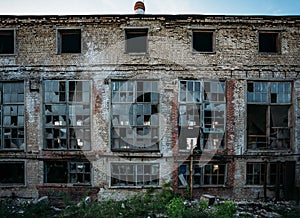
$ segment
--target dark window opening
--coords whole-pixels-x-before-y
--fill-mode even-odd
[[[266,164],[264,163],[247,163],[246,172],[246,184],[249,185],[263,185],[265,181],[266,175],[264,174],[268,173],[266,171]]]
[[[25,184],[25,171],[24,162],[0,162],[0,185],[13,184]]]
[[[193,50],[197,52],[213,52],[214,50],[214,41],[213,43],[214,37],[214,32],[210,31],[193,31]]]
[[[58,53],[81,53],[81,30],[73,29],[67,29],[63,30],[58,30]]]
[[[14,30],[0,30],[0,54],[14,54],[15,52],[15,38]]]
[[[276,53],[280,52],[279,51],[279,33],[259,33],[259,52]]]
[[[86,162],[74,162],[52,161],[50,162],[45,162],[44,165],[44,182],[47,183],[63,183],[82,184],[90,184],[91,180],[91,168],[90,163]]]
[[[129,53],[146,53],[147,51],[147,40],[148,30],[146,29],[136,29],[134,30],[126,30],[126,52]]]
[[[290,149],[290,130],[292,125],[291,118],[291,112],[292,108],[291,103],[291,82],[249,82],[247,90],[248,90],[247,123],[248,145],[249,149]]]

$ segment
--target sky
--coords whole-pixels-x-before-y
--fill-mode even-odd
[[[147,14],[195,14],[224,15],[300,15],[300,0],[144,0]],[[107,14],[132,14],[134,13],[133,9],[134,3],[138,0],[0,0],[0,15],[72,15]]]

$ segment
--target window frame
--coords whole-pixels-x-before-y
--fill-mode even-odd
[[[258,41],[258,53],[261,54],[273,54],[273,55],[277,54],[281,54],[282,36],[281,31],[277,30],[259,30],[258,33],[258,37],[257,35]],[[262,42],[261,41],[261,34],[267,35],[268,34],[274,34],[278,35],[276,37],[275,47],[275,51],[267,51],[265,50],[261,51],[261,43],[264,43]]]
[[[23,182],[21,183],[16,182],[10,183],[0,183],[0,187],[25,187],[26,185],[27,178],[26,177],[27,172],[26,167],[26,161],[9,161],[11,160],[7,161],[6,160],[4,161],[0,161],[0,166],[0,170],[4,168],[2,166],[1,168],[1,164],[14,164],[12,165],[18,164],[22,164],[23,170]]]
[[[75,161],[77,160],[71,161],[65,161],[57,160],[59,161],[50,160],[48,161],[43,161],[43,183],[46,184],[71,184],[74,186],[91,186],[92,184],[93,179],[92,178],[93,174],[92,173],[93,169],[92,164],[88,161]],[[64,164],[66,165],[64,171],[66,177],[66,181],[63,181],[49,182],[49,176],[48,174],[50,170],[48,164],[59,164]],[[72,178],[70,177],[73,175],[82,175],[82,178],[85,178],[85,175],[89,175],[86,177],[89,177],[89,182],[72,182]],[[83,169],[85,169],[85,165],[88,165],[89,169],[89,171],[80,172],[74,171],[72,171],[71,166],[73,164],[80,166],[78,165],[84,165]]]
[[[193,188],[214,187],[223,187],[227,185],[228,177],[228,163],[220,162],[219,164],[218,162],[200,163],[194,162],[193,165]],[[218,168],[220,165],[224,166],[224,174],[217,174],[218,180],[219,182],[219,177],[223,176],[224,178],[224,183],[220,184],[212,184],[212,179],[210,179],[210,183],[208,184],[205,183],[205,178],[208,174],[205,173],[205,167],[209,166],[214,167],[214,165],[218,165]],[[190,163],[186,162],[182,163],[182,164],[178,165],[178,188],[186,188],[190,186]],[[184,174],[180,174],[180,167],[185,165],[186,169],[186,173]],[[186,185],[182,184],[181,180],[183,180]],[[214,174],[209,174],[210,177],[214,176]],[[180,175],[182,175],[181,177],[180,179]],[[194,182],[197,181],[197,183]],[[194,178],[196,177],[197,179]]]
[[[15,47],[17,47],[16,44],[16,29],[14,28],[0,28],[0,34],[2,30],[4,32],[8,32],[12,31],[13,35],[13,53],[1,53],[0,51],[0,57],[3,56],[12,56],[16,55],[17,48]]]
[[[160,164],[158,163],[146,163],[138,162],[132,163],[124,162],[126,163],[115,162],[111,162],[110,165],[110,188],[155,188],[160,186]],[[149,167],[151,172],[149,173],[145,173],[145,166]],[[122,180],[120,179],[121,177],[125,178],[126,176],[125,184],[121,185]],[[113,172],[115,172],[114,166],[118,168],[119,174]],[[121,171],[120,167],[124,169],[123,174],[119,172]],[[118,185],[114,185],[114,180],[120,182],[116,184]],[[155,183],[156,181],[156,184],[144,184],[148,182],[151,183]],[[141,166],[143,170],[143,172],[141,172]],[[142,179],[140,182],[139,178]],[[155,172],[153,174],[153,171],[157,171]],[[132,167],[131,169],[129,168]]]
[[[201,29],[193,28],[192,31],[191,35],[192,37],[191,43],[192,53],[197,54],[215,54],[216,52],[216,29]],[[194,44],[196,40],[195,41],[194,33],[198,33],[198,34],[202,33],[206,34],[209,33],[213,34],[211,36],[211,50],[199,50],[199,51],[195,49],[195,45]]]
[[[247,143],[247,149],[253,151],[260,151],[273,149],[278,151],[279,150],[288,150],[292,148],[293,141],[291,136],[292,136],[293,127],[294,125],[291,118],[293,111],[293,81],[247,81],[247,129],[246,133]],[[250,127],[249,128],[250,123],[249,120],[250,116],[248,115],[249,109],[252,105],[257,107],[266,108],[266,112],[264,115],[266,118],[265,123],[266,121],[265,127],[266,135],[259,134],[249,135]],[[287,122],[287,126],[277,127],[271,125],[272,108],[273,110],[277,107],[288,107],[287,114],[288,121]],[[284,131],[289,130],[289,142],[287,148],[276,146],[272,146],[271,141],[271,135],[272,131],[276,131],[279,133],[276,135],[283,134],[288,134]],[[265,138],[265,142],[266,146],[261,147],[257,148],[250,148],[250,143],[249,137],[256,137],[256,144],[253,144],[254,147],[260,144],[260,141],[258,141],[258,138]],[[278,90],[282,89],[282,92],[271,90],[274,88]],[[286,86],[289,86],[289,92],[285,92],[286,90]],[[252,91],[249,91],[249,85],[252,84],[250,87]],[[260,91],[255,92],[255,89],[259,89]],[[254,96],[258,96],[258,100],[254,97]],[[266,88],[262,87],[265,83]],[[281,84],[282,88],[277,85]],[[280,137],[273,138],[276,140]],[[255,87],[256,83],[259,87]],[[273,101],[276,97],[276,102]],[[283,139],[282,143],[286,142]],[[282,98],[280,101],[280,94]],[[274,145],[276,145],[277,141]]]
[[[158,152],[160,149],[160,143],[158,140],[160,137],[160,120],[159,116],[160,106],[159,80],[135,80],[131,81],[123,80],[111,80],[110,85],[111,94],[110,99],[111,103],[110,104],[111,109],[110,112],[110,145],[111,151],[116,152]],[[139,129],[142,130],[147,132],[147,127],[151,133],[151,138],[143,138],[150,140],[151,145],[143,147],[139,145],[138,141],[144,142],[142,137],[136,137],[141,134],[137,133]],[[130,120],[121,121],[122,114],[115,112],[114,107],[115,106],[117,112],[117,106],[122,106],[128,109],[128,113],[130,114],[126,114]],[[144,89],[139,91],[138,84],[143,83],[150,83],[152,87],[150,91]],[[152,100],[152,94],[149,101],[145,101],[139,100],[139,96],[145,96],[145,93],[150,93],[155,93]],[[116,98],[113,96],[124,93],[126,97],[126,101],[117,100],[113,100]],[[138,122],[139,117],[144,119],[145,115],[149,117],[149,124],[144,121],[142,126]],[[122,139],[122,133],[116,131],[126,131],[125,135],[132,135],[132,138],[127,138],[129,142]],[[135,110],[135,108],[143,108],[143,114],[139,114],[139,110]],[[129,85],[132,85],[132,89],[128,90],[127,89]],[[124,84],[126,85],[125,90],[122,88]],[[147,114],[145,111],[147,111],[150,110],[151,112]],[[114,121],[116,117],[118,117],[118,121]],[[131,145],[129,139],[133,139]],[[115,144],[114,141],[118,141],[120,142]],[[120,88],[112,87],[116,85]],[[132,98],[127,96],[132,95]],[[129,113],[133,110],[132,114]],[[121,86],[119,85],[125,83]],[[158,118],[155,120],[154,118]]]
[[[65,28],[57,28],[56,31],[56,45],[57,43],[56,49],[56,53],[59,55],[69,54],[70,55],[77,55],[82,54],[83,45],[82,36],[82,28],[78,27],[69,27]],[[68,34],[72,35],[70,34],[76,35],[74,34],[79,34],[80,38],[80,51],[67,52],[63,51],[63,35],[67,35]]]
[[[125,28],[125,32],[124,30],[125,36],[125,54],[134,55],[144,55],[148,53],[149,47],[149,28],[147,27],[139,27],[133,28],[134,27],[130,28]],[[141,51],[132,51],[132,49],[129,49],[128,40],[128,34],[142,35],[141,36],[141,37],[145,37],[145,42],[142,43],[145,43],[144,48],[145,46],[145,50]],[[138,37],[131,37],[134,38],[140,38]]]
[[[0,110],[1,108],[0,115],[0,151],[25,151],[26,149],[26,135],[25,114],[25,86],[24,81],[10,81],[8,82],[4,81],[0,81]],[[15,93],[11,92],[10,94],[16,96],[17,100],[13,102],[5,102],[4,98],[5,92],[2,90],[4,90],[4,86],[8,84],[17,84],[22,86],[23,92],[18,93],[20,92]],[[24,142],[17,148],[12,148],[11,146],[8,148],[5,147],[5,141],[6,139],[11,140],[11,144],[13,140],[21,140]],[[17,138],[5,138],[5,133],[10,133],[10,135],[17,134]],[[13,116],[17,118],[14,118],[14,122],[18,123],[22,121],[24,125],[12,124],[14,125],[11,124]],[[7,117],[10,117],[10,123],[9,125],[5,124]],[[9,114],[5,114],[7,113],[5,109],[6,108],[10,108],[9,110]],[[16,108],[17,112],[13,110],[12,112],[12,108]],[[23,139],[21,136],[19,139],[18,135],[23,135]],[[17,95],[21,95],[22,99],[18,99],[21,97]],[[5,132],[5,130],[10,130],[9,132]],[[23,108],[23,110],[19,111],[20,108]],[[16,112],[18,114],[12,114]],[[15,146],[19,146],[16,143]],[[23,148],[20,147],[23,145]],[[23,134],[19,134],[22,133],[23,131]]]
[[[91,84],[91,80],[44,80],[43,83],[43,137],[43,145],[44,143],[43,149],[52,151],[55,150],[74,151],[91,150],[92,145],[91,132],[92,124],[91,119],[92,107],[90,103],[92,98]],[[47,94],[46,85],[47,82],[51,83],[56,82],[59,87],[61,82],[65,84],[65,89],[60,92],[60,90],[57,92],[60,98],[60,93],[65,93],[64,100],[52,101],[45,99]],[[82,82],[82,92],[81,90],[82,100],[84,97],[84,93],[88,93],[89,101],[70,101],[69,97],[71,94],[70,87],[70,83],[74,82]],[[59,120],[55,121],[53,117],[59,117],[64,115],[58,113],[56,114],[53,112],[48,113],[48,106],[53,107],[53,106],[60,107],[60,106],[65,107],[65,120],[64,118],[65,124],[61,123],[62,121]],[[88,110],[83,108],[88,106],[89,113],[85,114],[83,111],[80,115],[82,119],[78,120],[77,121],[77,117],[74,117],[74,114],[70,113],[70,107],[74,107],[76,110],[76,106],[82,106],[82,110]],[[66,136],[59,141],[59,137],[57,137],[57,143],[60,144],[62,139],[66,141],[65,147],[61,146],[59,147],[55,147],[54,137],[54,133],[63,134],[59,132],[61,129],[65,129],[66,133],[65,134]],[[83,135],[78,142],[78,138],[72,138],[72,134],[77,134],[75,133],[80,130],[82,130],[81,134]],[[52,140],[46,135],[51,133],[53,137],[52,148],[47,145],[47,139]],[[47,125],[47,116],[51,117],[52,125]],[[66,120],[70,120],[70,118],[76,118],[76,123],[66,122]],[[87,91],[84,91],[84,84],[88,85]],[[76,85],[72,96],[77,93],[76,91]],[[71,148],[72,140],[75,148]],[[88,123],[84,124],[86,119],[88,119]],[[48,129],[53,131],[47,133],[47,129]],[[86,141],[89,143],[86,146],[84,143]],[[84,140],[87,136],[88,141]],[[56,92],[50,90],[47,92]],[[58,122],[57,125],[55,122]]]
[[[179,79],[178,104],[178,124],[179,134],[178,147],[180,152],[189,152],[192,146],[187,145],[186,148],[181,144],[182,138],[191,139],[198,142],[193,146],[197,150],[212,150],[225,149],[226,112],[226,81],[220,80],[221,81],[209,80],[193,80]],[[194,122],[190,125],[188,110],[183,111],[184,106],[191,106],[199,109],[199,121]],[[220,115],[219,120],[223,120],[223,123],[214,125],[211,122],[212,128],[204,128],[208,125],[205,121],[209,120],[215,123],[219,115],[215,116],[207,117],[208,114],[216,113],[215,111],[219,111]],[[185,114],[188,125],[182,124],[182,118]],[[199,90],[196,90],[196,83],[200,84]],[[216,107],[211,107],[212,105],[216,105]],[[193,91],[189,91],[192,87]],[[222,88],[223,92],[219,92]],[[198,131],[198,135],[193,135],[197,133]],[[215,145],[219,143],[220,146]],[[215,92],[212,90],[218,90]],[[220,108],[217,110],[217,106]],[[191,88],[191,83],[193,84]]]

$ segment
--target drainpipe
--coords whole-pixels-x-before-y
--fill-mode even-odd
[[[264,172],[265,170],[264,178],[264,182],[263,186],[264,190],[264,200],[266,203],[267,199],[267,161],[265,161],[265,164],[264,169],[265,167]]]
[[[193,198],[193,146],[191,146],[190,155],[190,200],[194,199]]]

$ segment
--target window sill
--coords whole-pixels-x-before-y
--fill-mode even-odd
[[[147,52],[125,52],[125,54],[132,56],[146,56],[150,54]]]
[[[0,149],[0,152],[25,152],[25,149]]]
[[[15,53],[11,54],[0,54],[0,58],[3,57],[7,57],[5,56],[10,57],[17,56],[17,54]]]
[[[214,51],[192,51],[193,56],[194,55],[201,54],[214,55],[217,53]]]
[[[157,188],[162,188],[158,185],[148,185],[146,186],[110,186],[110,189],[144,189],[155,188],[159,189]]]
[[[267,56],[272,55],[270,56],[278,55],[279,56],[283,54],[280,52],[258,52],[258,55],[262,55],[263,57],[263,55]]]
[[[91,184],[83,183],[44,183],[44,184],[40,186],[42,187],[57,187],[64,188],[68,187],[66,188],[73,187],[92,187],[92,185]]]
[[[13,183],[11,184],[0,184],[0,188],[17,188],[15,187],[24,188],[27,186],[24,184],[20,184],[14,183],[16,184]]]

